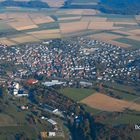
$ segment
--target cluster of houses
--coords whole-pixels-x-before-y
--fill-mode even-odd
[[[115,81],[116,79],[120,79],[133,81],[140,82],[140,67],[138,58],[140,57],[140,49],[134,50],[126,50],[117,46],[112,45],[101,41],[95,40],[80,37],[78,38],[74,38],[67,40],[62,40],[58,39],[53,41],[51,40],[46,43],[42,42],[42,43],[33,43],[22,45],[24,46],[7,48],[1,45],[0,60],[6,63],[13,63],[14,65],[10,72],[8,70],[7,75],[10,77],[25,78],[33,74],[37,76],[44,75],[48,78],[52,78],[53,79],[57,78],[68,79],[77,79],[96,80],[111,81]],[[65,84],[57,81],[46,82],[46,85],[51,86],[55,84]]]

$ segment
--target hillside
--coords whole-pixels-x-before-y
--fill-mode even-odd
[[[131,14],[129,15],[134,14],[139,14],[140,12],[140,0],[119,0],[121,1],[117,0],[101,0],[101,2],[99,4],[99,9],[103,12],[107,13],[120,14]]]
[[[23,1],[25,0],[21,1],[15,1],[11,0],[8,0],[0,2],[0,7],[20,7],[35,8],[48,8],[49,7],[47,3],[40,1],[35,1],[37,0],[33,1]]]

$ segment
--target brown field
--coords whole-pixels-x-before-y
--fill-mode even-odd
[[[53,20],[50,16],[47,16],[39,14],[35,14],[21,13],[15,13],[9,14],[9,13],[7,14],[0,14],[0,18],[3,19],[13,19],[13,20],[8,22],[9,25],[15,29],[20,31],[21,30],[25,30],[35,28],[39,27],[37,25],[37,24],[46,23],[54,22],[54,18]]]
[[[140,41],[140,34],[139,36],[133,35],[134,36],[129,36],[126,38],[138,41]]]
[[[66,20],[80,20],[81,16],[76,16],[74,17],[62,17],[58,18],[59,21]]]
[[[60,23],[60,27],[61,33],[70,33],[82,30],[87,29],[88,25],[88,22],[84,22],[78,21],[79,22],[74,22],[64,23]]]
[[[15,19],[15,22],[19,17],[19,19],[22,18],[20,19],[24,18],[22,19],[26,18],[30,18],[28,17],[28,13],[20,13],[14,12],[16,13],[0,13],[0,18],[3,19]]]
[[[120,42],[112,40],[111,39],[108,43],[118,46],[123,48],[127,48],[132,47],[132,45]]]
[[[91,9],[64,9],[62,10],[56,10],[54,14],[58,14],[59,26],[60,29],[49,29],[49,23],[47,29],[47,25],[45,29],[43,28],[46,26],[40,26],[39,24],[47,23],[56,22],[51,16],[47,15],[47,12],[43,13],[42,11],[40,12],[20,12],[16,12],[8,13],[10,12],[4,13],[0,13],[0,24],[1,28],[0,29],[2,30],[6,29],[6,30],[14,28],[15,29],[19,31],[24,31],[26,35],[20,36],[21,32],[15,36],[14,37],[10,35],[6,38],[0,39],[1,42],[8,45],[13,45],[17,42],[18,43],[23,43],[29,41],[34,41],[42,39],[53,38],[59,38],[68,35],[66,36],[71,36],[75,35],[79,36],[84,34],[84,30],[99,31],[110,30],[115,33],[105,33],[107,32],[95,34],[88,36],[94,39],[100,40],[102,41],[122,47],[130,47],[132,46],[126,43],[122,43],[118,41],[114,41],[114,39],[123,38],[121,37],[131,39],[138,41],[140,40],[140,28],[134,25],[137,25],[136,20],[133,18],[112,18],[103,16],[97,16],[98,11]],[[62,3],[63,0],[57,1],[59,0],[45,0],[43,1],[48,1],[53,4],[56,4],[57,2]],[[32,32],[26,31],[28,29],[34,29]],[[140,18],[139,14],[136,18],[138,21]],[[125,25],[130,25],[131,28],[128,26],[125,27]],[[59,18],[59,15],[63,15],[61,16]],[[78,20],[74,22],[73,20]],[[123,35],[116,34],[119,33]],[[115,25],[119,25],[118,27]],[[8,38],[12,38],[10,39],[6,39]],[[55,1],[56,3],[53,2]],[[64,17],[62,16],[65,15]],[[66,21],[68,22],[63,22]],[[127,36],[122,36],[125,35]]]
[[[114,22],[114,24],[119,25],[117,24],[124,25],[138,25],[138,23],[134,22],[121,22],[117,21],[119,22]]]
[[[140,29],[135,29],[133,30],[129,30],[130,33],[135,34],[135,35],[140,34]]]
[[[94,15],[98,13],[98,11],[93,9],[84,9],[82,13],[82,15]]]
[[[81,20],[82,21],[86,21],[99,22],[103,22],[107,21],[107,18],[103,17],[99,17],[87,16],[83,16]]]
[[[135,16],[136,20],[140,21],[140,15],[137,15]]]
[[[109,33],[97,33],[99,34],[95,34],[90,36],[89,37],[93,39],[100,40],[101,39],[103,41],[109,41],[115,39],[120,38],[123,36]]]
[[[90,22],[88,29],[99,30],[110,30],[115,29],[119,29],[122,27],[113,27],[114,23],[112,22]]]
[[[54,18],[53,20],[50,16],[39,15],[41,14],[37,15],[32,15],[32,21],[36,24],[47,23],[54,22]]]
[[[126,108],[128,108],[134,110],[140,111],[140,105],[135,103],[131,104],[133,103],[128,101],[116,99],[106,95],[100,93],[96,93],[94,94],[93,94],[82,100],[81,102],[88,105],[88,106],[102,110],[107,111],[112,111],[110,112],[116,111],[120,111],[120,112],[124,110]]]
[[[82,9],[71,9],[73,10],[69,9],[65,11],[65,14],[69,14],[78,15],[82,15],[83,11]]]
[[[100,34],[96,34],[88,36],[86,36],[92,39],[103,41],[107,43],[111,44],[125,48],[131,47],[131,45],[125,43],[117,42],[119,41],[114,41],[114,39],[123,38],[121,37],[123,36],[114,34],[106,33],[98,33]]]
[[[125,35],[132,35],[134,34],[127,31],[119,30],[115,30],[112,32],[117,33],[119,33]]]
[[[21,35],[23,36],[19,36],[12,38],[9,39],[15,41],[17,41],[15,42],[22,43],[29,42],[40,41],[32,36],[28,35]]]
[[[22,3],[23,0],[15,0],[17,1],[21,1]],[[31,0],[24,0],[25,1],[27,2]]]
[[[60,30],[58,29],[54,29],[50,30],[45,30],[32,32],[28,32],[27,34],[32,35],[32,36],[37,38],[39,39],[43,39],[50,38],[48,39],[53,38],[60,38],[61,37],[60,32]]]
[[[37,35],[38,33],[38,35],[45,34],[59,33],[61,31],[58,29],[49,29],[51,30],[47,29],[49,30],[44,30],[38,31],[28,32],[27,34]]]
[[[27,18],[28,19],[29,18],[28,13],[24,13],[23,11],[23,13],[19,13],[15,12],[16,13],[7,13],[7,17],[9,18],[13,18],[18,20],[19,19],[26,19]]]
[[[7,19],[7,14],[3,13],[0,13],[0,19],[4,19],[2,20]]]
[[[37,34],[33,36],[41,40],[42,39],[52,39],[61,38],[61,35],[58,33],[52,33],[48,34],[41,34],[39,35]]]
[[[42,0],[43,2],[47,2],[47,4],[51,7],[59,7],[63,6],[64,2],[64,0]]]
[[[9,46],[17,44],[16,43],[6,38],[0,38],[0,43],[3,44],[8,45]]]
[[[19,31],[24,30],[36,28],[39,26],[33,24],[29,25],[24,25],[17,23],[19,24],[13,23],[15,24],[10,24],[12,27]]]
[[[95,15],[99,12],[97,10],[91,9],[68,9],[63,11],[59,11],[56,13],[60,13],[58,14],[62,13],[76,15]]]
[[[9,25],[16,29],[16,30],[20,30],[18,31],[23,30],[35,28],[39,27],[35,24],[33,22],[26,14],[25,17],[16,18],[15,21],[11,22],[9,22]]]

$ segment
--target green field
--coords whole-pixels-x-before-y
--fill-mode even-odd
[[[95,91],[92,89],[78,88],[63,88],[65,89],[60,89],[59,92],[68,97],[76,101],[79,101],[94,93]]]
[[[135,87],[135,88],[131,86],[131,87],[126,85],[122,85],[117,83],[107,83],[107,82],[103,84],[112,89],[126,93],[129,95],[134,95],[138,97],[139,97],[139,92],[135,90],[136,86]]]
[[[1,135],[0,133],[0,139],[3,140],[15,140],[15,137],[14,139],[13,134],[25,133],[27,137],[28,136],[30,139],[34,138],[34,140],[37,136],[37,135],[34,128],[28,125],[24,125],[20,126],[14,126],[0,127],[0,131]]]
[[[138,124],[140,120],[140,116],[138,116],[134,114],[127,114],[123,113],[125,114],[119,115],[117,116],[113,118],[113,117],[108,118],[103,121],[103,123],[108,124],[114,124],[112,125],[121,124]]]
[[[93,115],[97,115],[99,113],[103,111],[93,108],[92,108],[86,105],[84,105],[84,107],[86,110],[87,111],[91,113],[93,113]]]
[[[140,41],[138,41],[131,39],[124,38],[120,38],[118,39],[114,39],[114,40],[119,42],[128,44],[132,45],[131,49],[133,49],[140,48]]]

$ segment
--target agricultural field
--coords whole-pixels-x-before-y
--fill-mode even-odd
[[[73,36],[85,36],[92,39],[96,39],[128,49],[139,48],[140,32],[140,28],[139,24],[140,20],[139,15],[135,16],[119,15],[109,15],[101,13],[97,10],[91,9],[53,9],[41,10],[33,9],[21,8],[15,9],[14,7],[5,10],[1,8],[0,15],[0,43],[3,43],[9,46],[30,42],[38,41],[48,39],[59,38],[64,37],[62,38]]]
[[[42,1],[47,3],[50,7],[62,7],[64,4],[64,0],[42,0]]]
[[[91,107],[92,107],[105,111],[120,111],[120,112],[127,108],[134,110],[140,111],[140,105],[132,102],[118,99],[111,97],[101,93],[95,93],[91,95],[81,101],[81,102],[86,104]]]
[[[134,124],[139,123],[139,116],[134,114],[130,114],[124,113],[123,114],[116,116],[118,117],[113,118],[109,117],[108,119],[104,119],[106,120],[102,122],[105,124],[115,124],[113,125],[117,124],[115,125],[122,123],[120,124],[125,124],[123,123],[128,124]]]
[[[94,90],[92,89],[77,88],[63,88],[65,89],[60,89],[59,92],[68,97],[76,101],[79,101],[83,99],[92,94],[93,94]]]
[[[85,5],[83,6],[88,5],[86,6],[93,5],[97,5],[99,1],[100,3],[100,0],[72,0],[70,5],[73,6],[74,5],[78,6],[82,6]]]

